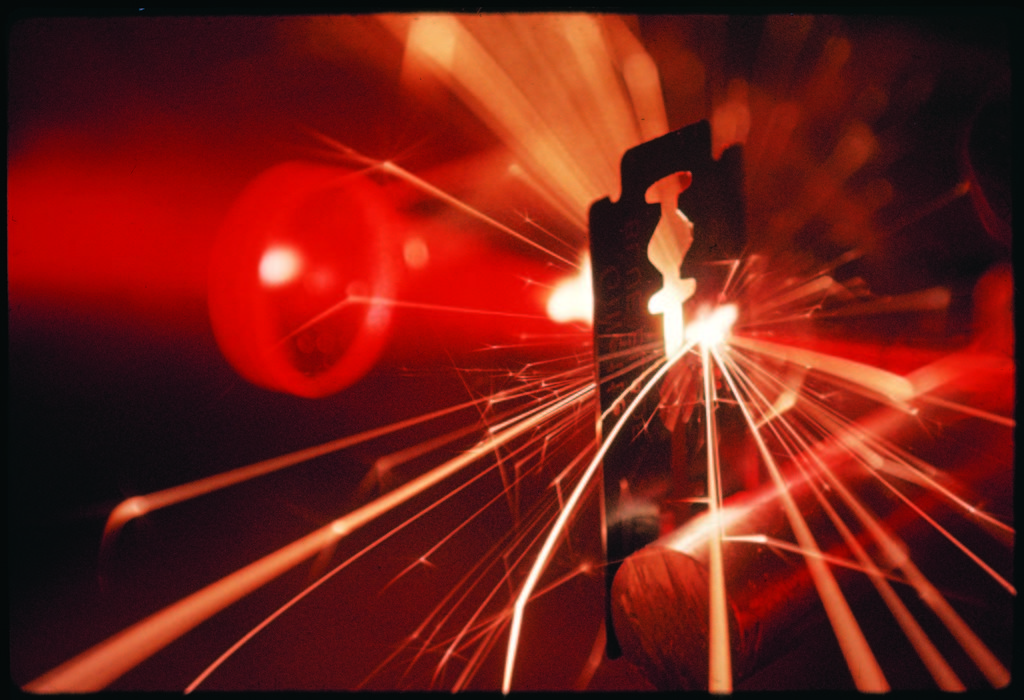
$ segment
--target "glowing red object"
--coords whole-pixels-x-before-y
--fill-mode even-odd
[[[236,202],[223,225],[211,253],[209,273],[209,311],[214,334],[225,357],[243,377],[263,387],[312,398],[333,394],[358,381],[375,364],[385,344],[391,323],[392,307],[372,300],[393,298],[401,253],[396,232],[402,224],[380,187],[360,173],[312,163],[288,162],[269,169],[250,184]]]

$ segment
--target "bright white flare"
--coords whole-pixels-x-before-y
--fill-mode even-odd
[[[576,321],[592,324],[594,303],[593,296],[591,262],[588,254],[581,262],[581,268],[575,276],[566,279],[557,285],[547,304],[547,313],[550,318],[559,323],[564,323]]]
[[[727,304],[716,308],[709,314],[686,326],[686,334],[687,340],[708,347],[722,343],[728,336],[738,314],[736,304]]]
[[[266,286],[281,286],[295,279],[301,271],[302,261],[298,252],[290,247],[278,245],[268,248],[260,259],[259,268],[259,279]]]

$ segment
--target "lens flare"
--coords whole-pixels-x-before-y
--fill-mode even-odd
[[[302,259],[294,248],[286,246],[272,246],[266,250],[260,259],[258,269],[259,279],[265,286],[272,287],[281,286],[293,281],[297,278],[301,271],[302,265]]]

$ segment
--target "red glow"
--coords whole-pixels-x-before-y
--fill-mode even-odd
[[[8,163],[8,291],[22,301],[28,298],[71,298],[83,302],[101,297],[129,299],[134,306],[163,310],[186,299],[203,297],[205,282],[202,272],[212,222],[224,216],[219,200],[231,185],[213,177],[191,177],[196,167],[189,162],[191,144],[179,146],[179,151],[169,155],[163,144],[106,144],[71,128],[41,128]]]
[[[292,162],[271,168],[252,183],[240,197],[223,226],[211,254],[209,288],[210,316],[219,347],[238,372],[261,386],[310,398],[330,395],[357,381],[373,366],[384,346],[391,321],[391,308],[380,304],[351,304],[325,314],[351,295],[391,298],[396,285],[396,230],[400,224],[378,187],[357,173],[320,165]]]

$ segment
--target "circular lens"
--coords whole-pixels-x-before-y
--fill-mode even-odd
[[[305,397],[320,397],[333,394],[361,379],[373,365],[384,348],[391,320],[391,307],[384,302],[394,296],[399,250],[392,250],[399,222],[380,186],[359,173],[318,164],[291,162],[270,168],[250,184],[235,203],[219,233],[211,254],[208,295],[211,323],[222,353],[242,376],[260,386]]]

